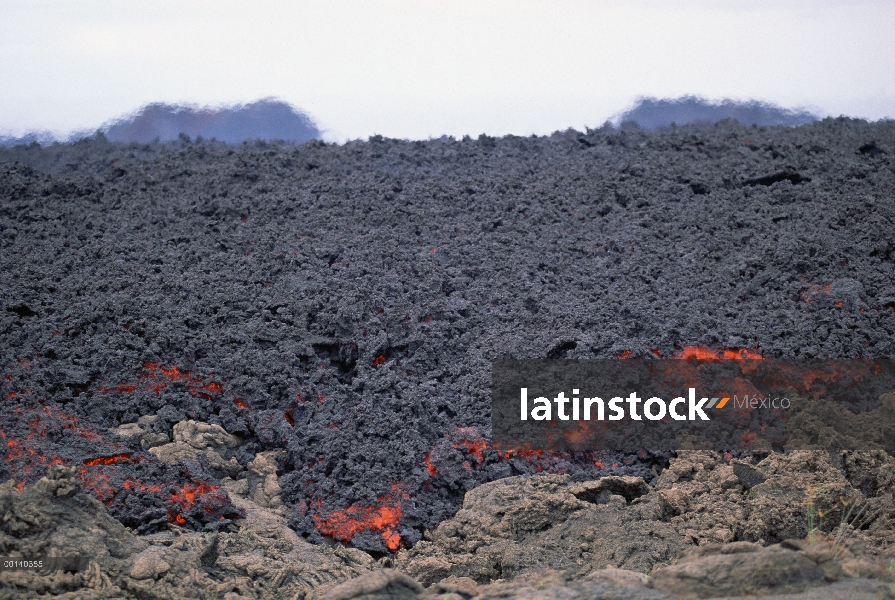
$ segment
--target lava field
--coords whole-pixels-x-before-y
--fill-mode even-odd
[[[380,556],[411,546],[460,507],[466,490],[519,473],[565,473],[577,482],[620,473],[654,479],[669,457],[654,454],[498,452],[490,446],[490,361],[501,358],[644,359],[674,357],[895,358],[895,124],[839,118],[793,127],[745,127],[732,121],[651,131],[607,128],[548,136],[406,141],[378,137],[342,144],[227,144],[186,138],[169,144],[122,145],[98,137],[71,144],[0,149],[0,481],[14,480],[19,489],[41,478],[53,464],[74,467],[79,480],[119,521],[142,535],[174,524],[203,531],[232,529],[240,515],[221,483],[227,468],[200,457],[163,462],[153,446],[119,433],[135,423],[166,440],[179,422],[218,425],[237,440],[223,457],[244,467],[261,452],[274,451],[290,527],[313,543],[342,542]]]

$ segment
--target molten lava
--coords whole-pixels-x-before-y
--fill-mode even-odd
[[[124,460],[130,460],[134,457],[132,453],[123,453],[105,457],[100,457],[84,461],[84,466],[112,465]]]
[[[813,302],[818,294],[822,293],[828,295],[831,293],[832,283],[827,283],[826,285],[820,286],[813,284],[809,286],[806,290],[802,291],[801,296],[805,303],[809,303]]]
[[[371,532],[380,534],[386,547],[393,552],[399,549],[402,541],[398,530],[402,514],[401,501],[408,497],[396,483],[389,495],[378,497],[376,505],[352,505],[345,509],[330,512],[324,517],[319,514],[313,516],[314,523],[319,532],[342,542],[350,542],[358,533]],[[322,503],[318,501],[318,510],[322,508]]]
[[[764,357],[759,353],[757,348],[751,350],[747,349],[737,349],[713,350],[701,345],[694,345],[692,346],[686,346],[679,352],[673,355],[672,358],[688,360],[688,359],[705,360],[760,360]],[[626,350],[617,354],[616,358],[623,360],[641,357],[633,357],[633,350]],[[654,349],[649,352],[655,357],[660,358],[662,353],[660,349]]]
[[[456,448],[463,448],[479,462],[484,461],[484,452],[487,447],[485,440],[477,436],[477,432],[471,428],[461,428],[456,431],[463,437],[452,445]]]
[[[224,390],[220,382],[213,381],[205,384],[205,378],[190,371],[183,371],[177,365],[169,366],[162,365],[159,363],[147,362],[143,364],[144,374],[139,377],[136,383],[123,383],[110,387],[100,387],[103,393],[129,394],[139,390],[151,391],[159,394],[171,384],[176,383],[185,385],[189,393],[194,396],[199,396],[205,399],[210,399],[214,396],[222,394]],[[210,377],[214,376],[213,372]]]
[[[216,523],[238,514],[224,491],[194,478],[180,467],[167,467],[152,456],[130,451],[114,439],[108,439],[82,423],[79,418],[62,410],[56,405],[7,406],[1,414],[0,438],[6,450],[2,465],[19,490],[43,476],[52,465],[76,466],[75,473],[84,490],[91,493],[107,506],[112,514],[139,523],[141,518],[139,513],[128,513],[128,494],[144,494],[153,496],[168,505],[169,521],[185,524],[190,516],[193,526],[200,527],[205,523]],[[198,502],[203,514],[193,511],[186,515]],[[135,476],[141,472],[148,476],[145,483]]]
[[[685,360],[691,359],[702,360],[762,360],[763,356],[759,353],[757,348],[750,350],[746,349],[728,350],[712,350],[702,346],[697,345],[695,346],[686,346],[678,353],[673,357]]]

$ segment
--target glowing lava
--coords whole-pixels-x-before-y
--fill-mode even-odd
[[[342,510],[329,512],[327,516],[314,515],[313,520],[319,532],[342,542],[349,542],[358,534],[364,532],[378,533],[389,550],[395,552],[401,547],[401,537],[397,530],[402,516],[401,500],[408,497],[406,493],[402,492],[396,483],[392,488],[391,494],[377,498],[377,505],[354,505]],[[318,500],[318,509],[323,505]]]
[[[132,520],[138,516],[128,514],[127,495],[141,492],[155,496],[167,504],[169,521],[187,525],[187,516],[191,517],[195,526],[205,522],[218,522],[237,513],[225,492],[210,484],[194,479],[187,471],[168,468],[167,481],[159,481],[156,471],[161,464],[154,457],[130,451],[113,439],[107,439],[55,405],[10,406],[8,400],[4,409],[4,429],[0,429],[0,448],[6,448],[3,465],[18,490],[40,478],[53,465],[74,466],[76,475],[84,490],[91,493],[108,507],[113,515],[123,515]],[[148,466],[147,475],[157,481],[144,483],[134,476],[144,466]],[[202,512],[193,511],[186,515],[197,503]]]
[[[828,295],[831,293],[832,282],[821,286],[812,284],[800,294],[804,302],[809,303],[813,302],[817,295],[821,293]]]
[[[185,385],[189,393],[194,396],[199,396],[205,399],[210,399],[214,396],[222,394],[224,390],[222,385],[215,381],[205,383],[205,378],[190,371],[183,371],[177,365],[169,366],[162,365],[159,363],[147,362],[142,365],[145,373],[139,377],[137,383],[123,383],[110,387],[100,387],[103,393],[131,394],[138,390],[152,391],[159,394],[171,384],[178,383]]]
[[[726,350],[712,350],[703,346],[695,345],[697,346],[687,346],[674,356],[674,358],[686,360],[690,359],[703,360],[762,360],[763,356],[759,353],[757,348],[750,350],[746,349]]]
[[[125,460],[132,460],[133,454],[131,453],[124,453],[106,457],[100,457],[88,460],[84,462],[84,466],[112,465]]]

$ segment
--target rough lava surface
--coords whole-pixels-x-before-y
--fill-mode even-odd
[[[641,358],[678,356],[694,347],[755,352],[767,357],[894,357],[895,329],[895,123],[829,119],[795,128],[746,127],[732,121],[647,132],[606,128],[550,136],[406,141],[377,138],[338,145],[188,143],[125,146],[94,138],[66,146],[0,149],[0,432],[0,478],[21,489],[57,465],[74,468],[79,483],[125,525],[146,534],[174,525],[202,531],[233,531],[242,514],[226,490],[235,480],[255,478],[248,486],[310,543],[344,542],[379,556],[408,548],[461,507],[466,490],[517,474],[558,473],[580,482],[608,475],[639,476],[652,485],[670,457],[653,455],[497,453],[489,444],[490,366],[493,358]],[[257,485],[277,472],[279,490]]]

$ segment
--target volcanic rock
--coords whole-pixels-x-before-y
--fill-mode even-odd
[[[650,578],[650,585],[683,600],[754,593],[763,594],[772,588],[787,593],[801,591],[808,587],[825,581],[823,572],[813,560],[792,550],[777,548],[762,549],[759,545],[746,542],[736,542],[725,545],[703,547],[689,551],[675,564],[658,570]]]
[[[755,465],[750,487],[742,484],[734,471],[738,463],[728,464],[717,453],[685,450],[672,460],[653,489],[632,477],[604,478],[595,482],[574,483],[562,475],[519,477],[488,483],[466,493],[463,508],[414,547],[397,555],[396,567],[428,586],[461,577],[480,585],[499,580],[523,580],[548,568],[563,572],[568,581],[577,581],[596,569],[619,568],[640,573],[662,573],[655,587],[677,596],[690,586],[701,594],[740,594],[749,592],[748,582],[775,589],[788,579],[794,592],[819,582],[872,574],[886,578],[885,569],[895,552],[891,521],[894,511],[889,484],[894,473],[892,457],[882,452],[844,453],[841,460],[853,467],[841,470],[832,464],[828,453],[805,451],[770,455]],[[850,474],[868,473],[859,485],[868,492],[866,496],[848,480]],[[723,575],[738,561],[746,561],[733,570],[750,576]],[[610,492],[614,490],[635,490],[630,499]],[[769,555],[761,545],[782,540]],[[815,543],[798,543],[788,538],[810,536]],[[847,512],[853,505],[866,506],[866,510]],[[782,565],[796,570],[781,574]],[[715,576],[725,582],[713,584]]]
[[[762,472],[751,465],[740,461],[735,461],[732,464],[734,474],[744,488],[749,489],[766,481],[766,476]]]
[[[151,546],[133,558],[133,565],[129,573],[130,577],[137,579],[153,579],[170,570],[171,565],[164,560],[166,554],[164,547],[155,546]]]
[[[418,597],[423,590],[422,586],[413,579],[402,573],[389,569],[383,569],[351,580],[335,587],[321,597],[321,600],[411,600]]]
[[[148,452],[166,464],[176,464],[183,460],[196,461],[202,456],[208,469],[219,476],[235,476],[244,469],[232,454],[239,442],[234,436],[228,434],[220,425],[197,422],[191,420],[175,424],[173,428],[174,442],[158,445],[159,436],[167,440],[167,434],[140,431],[142,445],[147,448]],[[125,429],[125,435],[132,435],[133,428]],[[122,427],[115,430],[121,435]]]
[[[156,531],[179,516],[198,529],[213,529],[218,516],[169,514],[144,489],[139,511],[124,504],[123,480],[145,475],[147,489],[166,485],[177,468],[176,484],[216,488],[218,478],[239,476],[228,452],[244,467],[260,452],[283,451],[278,484],[294,530],[313,542],[342,541],[378,554],[409,547],[460,507],[465,492],[483,483],[510,476],[562,471],[580,483],[607,475],[641,477],[649,485],[667,463],[667,454],[539,456],[496,452],[490,445],[489,384],[491,362],[499,357],[569,359],[676,356],[691,345],[753,350],[768,358],[894,356],[895,310],[876,300],[891,296],[895,127],[890,123],[829,119],[795,128],[748,127],[729,121],[654,131],[599,129],[529,138],[513,137],[414,142],[374,137],[365,142],[231,145],[182,139],[168,144],[120,144],[97,138],[68,145],[0,149],[0,335],[2,432],[36,453],[8,451],[2,474],[20,484],[36,482],[55,459],[69,466],[134,453],[117,464],[121,477],[95,468],[115,485],[87,487],[110,502],[112,513],[140,531]],[[28,425],[47,410],[99,433],[137,421],[145,435],[112,436],[122,449],[82,435],[77,444]],[[221,426],[239,446],[148,450],[173,444],[173,426],[188,421]],[[38,453],[52,446],[56,457]]]
[[[563,598],[578,600],[597,598],[608,600],[691,600],[702,598],[725,600],[771,599],[806,600],[848,598],[864,600],[893,598],[891,576],[877,572],[878,580],[859,575],[853,578],[827,577],[817,560],[839,563],[837,559],[829,559],[830,547],[823,544],[801,544],[794,542],[765,548],[749,543],[710,545],[686,551],[673,565],[655,569],[651,576],[611,567],[594,571],[584,576],[571,576],[568,572],[548,569],[521,575],[512,580],[498,580],[485,584],[477,584],[469,578],[449,577],[421,592],[411,593],[415,580],[400,579],[400,597],[428,600],[494,600],[501,598],[540,600]],[[379,573],[359,577],[334,589],[341,600],[381,598],[375,594],[393,580]]]
[[[291,513],[285,506],[282,500],[282,492],[277,475],[277,465],[274,452],[258,453],[254,460],[248,464],[247,489],[247,496],[256,504],[287,516]]]
[[[847,445],[852,420],[831,437],[832,411],[799,414],[820,452],[734,456],[766,479],[739,474],[723,454],[507,452],[491,445],[489,369],[496,358],[651,358],[681,356],[692,346],[789,358],[895,357],[893,290],[895,123],[829,119],[796,128],[746,127],[730,121],[656,132],[601,129],[525,138],[406,141],[374,137],[365,142],[231,145],[182,139],[170,144],[120,145],[98,137],[66,146],[0,149],[0,449],[0,479],[25,493],[45,476],[59,505],[90,494],[144,543],[127,556],[161,545],[170,570],[147,580],[128,577],[132,564],[90,567],[89,584],[183,595],[191,573],[220,568],[229,594],[258,595],[255,584],[302,593],[320,587],[372,569],[372,555],[395,563],[428,586],[453,575],[483,585],[550,567],[580,578],[607,565],[647,573],[690,546],[748,541],[763,545],[823,533],[858,556],[886,557],[893,544],[891,433],[878,428],[874,449]],[[308,573],[253,554],[253,543],[278,556],[314,548],[323,562]],[[232,487],[234,503],[266,512],[261,522],[240,514],[226,494]],[[74,469],[74,478],[47,474],[60,464]],[[181,539],[183,561],[167,557]],[[886,399],[871,410],[892,410]]]
[[[179,529],[139,537],[110,516],[104,505],[89,494],[72,490],[77,481],[72,470],[56,466],[41,481],[17,491],[12,480],[0,486],[0,554],[13,557],[82,556],[90,559],[86,571],[45,573],[18,571],[0,571],[0,598],[70,597],[87,599],[108,597],[149,600],[178,600],[182,598],[227,598],[229,594],[256,599],[308,597],[377,567],[371,556],[357,550],[339,547],[332,549],[309,544],[288,528],[284,518],[237,496],[235,501],[245,514],[236,533],[202,533]]]
[[[491,482],[467,492],[462,509],[451,519],[445,521],[412,549],[399,553],[396,562],[397,568],[413,576],[427,586],[449,577],[467,577],[480,584],[499,579],[511,579],[527,573],[536,573],[546,568],[567,571],[581,576],[607,566],[647,572],[657,563],[670,561],[692,542],[683,534],[660,519],[659,498],[655,495],[640,497],[629,503],[623,495],[611,494],[603,501],[603,493],[619,485],[616,481],[594,495],[587,494],[582,486],[574,483],[566,475],[544,475],[527,478],[517,477]],[[637,483],[628,481],[630,488],[637,488]]]

